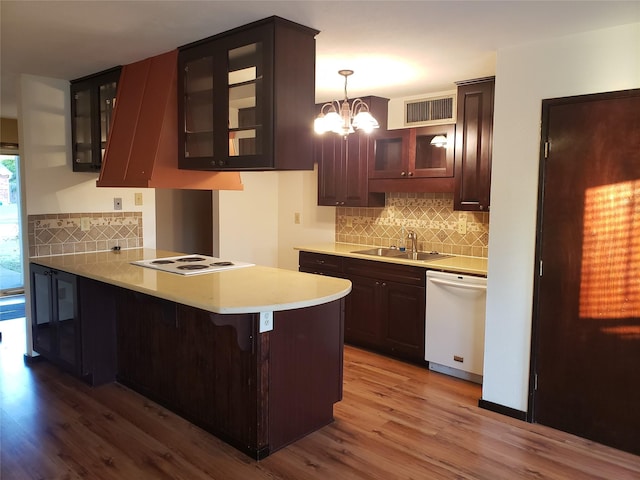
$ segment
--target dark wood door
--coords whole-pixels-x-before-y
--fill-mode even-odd
[[[534,421],[640,455],[640,268],[640,90],[543,101],[542,143],[541,176],[540,210],[537,253],[541,268],[536,283],[534,342],[534,375],[532,379],[533,404],[532,413]]]

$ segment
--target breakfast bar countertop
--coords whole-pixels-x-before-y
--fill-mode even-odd
[[[231,270],[195,275],[181,275],[130,264],[135,261],[179,255],[179,253],[153,249],[140,248],[121,250],[38,257],[31,257],[30,262],[113,285],[216,313],[226,314],[247,313],[288,310],[324,304],[346,296],[351,290],[351,282],[344,279],[314,275],[283,269],[260,266],[252,266]]]
[[[294,247],[298,250],[315,253],[334,255],[355,258],[400,264],[418,266],[433,270],[438,270],[456,273],[487,276],[487,258],[456,255],[435,260],[412,260],[403,258],[385,257],[381,257],[357,253],[354,252],[370,248],[376,248],[378,247],[357,244],[339,243],[322,243]]]

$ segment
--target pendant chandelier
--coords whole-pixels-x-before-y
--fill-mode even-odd
[[[350,106],[347,94],[347,78],[354,73],[352,70],[339,70],[338,73],[344,77],[344,99],[341,103],[336,100],[324,104],[321,109],[320,113],[314,123],[314,129],[316,133],[321,134],[330,131],[345,136],[352,133],[356,130],[361,130],[367,133],[372,132],[374,128],[379,128],[379,124],[369,111],[369,108],[365,102],[358,98],[352,101]]]

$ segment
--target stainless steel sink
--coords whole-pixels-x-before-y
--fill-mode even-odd
[[[361,250],[351,252],[353,253],[383,257],[396,257],[403,256],[408,252],[403,252],[397,249],[385,248],[373,248],[371,249]]]
[[[370,249],[354,251],[352,253],[382,257],[403,258],[412,260],[425,261],[438,260],[451,257],[452,255],[443,254],[436,252],[418,252],[414,253],[406,251],[401,251],[397,249],[387,248],[374,248]]]

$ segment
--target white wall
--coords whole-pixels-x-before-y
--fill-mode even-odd
[[[268,172],[251,172],[241,173],[245,191],[220,191],[218,195],[218,217],[219,257],[245,261],[262,265],[297,270],[298,266],[298,254],[293,247],[318,242],[333,242],[335,237],[335,207],[317,207],[317,171]],[[294,224],[294,212],[300,212],[300,224]]]
[[[527,410],[531,331],[538,179],[538,164],[541,112],[541,101],[545,99],[627,89],[640,87],[640,23],[499,50],[497,59],[490,227],[483,399],[522,411]]]
[[[144,246],[153,248],[155,244],[155,193],[154,189],[96,188],[97,173],[72,173],[71,154],[70,108],[69,87],[68,81],[27,75],[22,75],[19,82],[20,93],[18,116],[20,128],[21,174],[24,181],[24,194],[26,201],[26,214],[101,212],[113,211],[113,197],[122,197],[124,211],[139,211],[143,212]],[[136,191],[143,192],[143,206],[134,206],[134,195]]]

